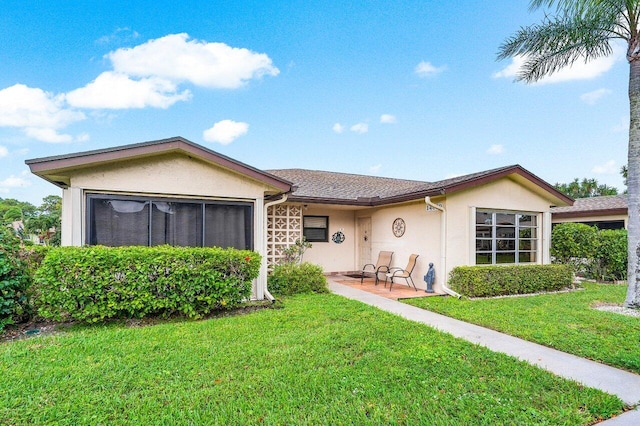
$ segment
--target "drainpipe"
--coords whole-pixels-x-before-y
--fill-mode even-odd
[[[444,292],[454,297],[461,298],[461,295],[451,289],[447,287],[446,272],[446,211],[443,207],[436,204],[431,201],[429,196],[425,196],[425,201],[427,208],[430,207],[441,212],[441,225],[440,229],[441,247],[441,266],[444,272],[443,273],[445,276],[442,281],[442,285]]]
[[[263,224],[263,253],[265,257],[265,271],[266,269],[266,263],[267,261],[266,256],[268,252],[267,247],[267,238],[268,208],[272,206],[283,203],[288,199],[288,194],[284,193],[280,199],[265,203],[264,205]],[[264,288],[263,293],[266,298],[272,302],[275,302],[275,298],[269,291],[267,285],[267,280],[265,276]]]

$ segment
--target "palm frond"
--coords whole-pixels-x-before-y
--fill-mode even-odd
[[[617,15],[605,15],[586,17],[565,14],[559,17],[546,17],[541,24],[521,28],[516,34],[505,41],[499,48],[498,60],[516,56],[525,56],[525,63],[517,77],[518,80],[523,80],[527,82],[534,82],[580,59],[586,61],[611,54],[612,50],[609,40],[623,36],[616,32],[619,21]]]

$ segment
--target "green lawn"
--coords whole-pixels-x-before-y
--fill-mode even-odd
[[[0,344],[0,423],[13,425],[42,424],[79,425],[118,424],[130,425],[235,424],[410,424],[454,425],[535,424],[585,425],[621,412],[624,404],[615,397],[572,383],[529,365],[362,304],[333,295],[297,296],[284,300],[284,309],[267,309],[240,316],[223,317],[199,322],[177,322],[138,328],[115,325],[76,328],[65,333]]]
[[[610,303],[623,303],[627,287],[623,285],[604,285],[585,282],[585,289],[575,292],[522,297],[473,300],[460,300],[453,298],[429,298],[405,300],[406,303],[516,336],[570,353],[640,374],[640,318],[595,310],[590,307],[599,302]]]

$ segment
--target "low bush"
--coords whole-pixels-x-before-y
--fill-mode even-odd
[[[320,266],[304,262],[306,263],[298,264],[289,263],[275,266],[268,278],[268,287],[271,292],[278,295],[290,295],[304,293],[328,293],[327,281]]]
[[[594,258],[587,277],[602,281],[626,280],[627,276],[628,250],[627,252],[627,230],[623,229],[617,230],[602,230],[598,231],[597,243]]]
[[[588,278],[602,281],[623,280],[627,278],[627,230],[623,229],[615,230],[599,230],[595,227],[577,223],[564,223],[553,226],[551,252],[554,263],[571,264],[576,274]]]
[[[258,274],[261,258],[256,252],[220,248],[152,247],[120,247],[114,248],[94,246],[90,247],[66,247],[50,249],[36,274],[34,296],[39,315],[45,318],[60,320],[67,318],[87,322],[95,322],[107,319],[141,317],[150,315],[167,316],[178,314],[191,318],[198,318],[216,309],[233,308],[250,297],[252,281]]]
[[[572,285],[573,275],[571,267],[567,265],[557,265],[516,265],[494,266],[463,266],[455,267],[451,272],[449,278],[449,286],[454,290],[467,297],[486,297],[517,294],[526,294],[544,291],[555,291],[567,288]]]
[[[580,223],[564,223],[554,226],[552,233],[552,242],[550,252],[551,256],[554,258],[554,262],[571,265],[574,269],[574,273],[583,275],[588,268],[588,264],[594,256],[596,252],[598,232],[597,228]]]
[[[11,229],[0,227],[0,332],[7,325],[17,322],[22,317],[28,314],[28,298],[26,292],[31,283],[31,278],[26,264],[21,259],[19,255],[20,249],[20,242]]]

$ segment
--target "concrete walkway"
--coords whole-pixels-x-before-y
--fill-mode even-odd
[[[557,375],[606,392],[617,396],[628,405],[634,405],[640,403],[640,376],[537,344],[485,328],[408,305],[338,283],[334,277],[328,277],[329,287],[333,293],[362,302],[413,321],[419,322],[468,341],[484,346],[495,352],[501,352],[540,367]],[[620,425],[640,425],[640,408],[607,421],[600,423],[607,426]]]

